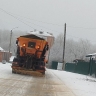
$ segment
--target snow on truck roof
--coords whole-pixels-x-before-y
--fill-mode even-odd
[[[50,37],[54,37],[52,33],[41,31],[31,31],[27,33],[29,34],[33,34],[39,36]]]
[[[45,39],[41,38],[40,37],[33,34],[30,35],[29,33],[28,35],[19,36],[21,37],[30,38],[43,40]]]
[[[38,31],[34,30],[35,31],[31,31],[26,34],[31,34],[39,37],[45,40],[47,40],[50,47],[50,49],[54,42],[54,37],[52,33],[42,31]]]

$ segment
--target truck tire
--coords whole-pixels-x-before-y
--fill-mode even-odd
[[[12,73],[15,73],[16,75],[16,73],[12,68]]]

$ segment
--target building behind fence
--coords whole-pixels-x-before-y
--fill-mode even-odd
[[[11,57],[12,53],[8,54],[10,53],[6,51],[0,51],[0,61],[1,63],[4,59],[6,62],[9,62],[9,58]]]

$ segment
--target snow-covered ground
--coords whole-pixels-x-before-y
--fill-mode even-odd
[[[6,64],[0,63],[0,78],[5,78],[5,79],[12,75],[12,70],[11,72],[12,68],[11,70],[11,64],[6,62]]]
[[[54,74],[54,76],[56,76],[59,80],[63,81],[68,88],[70,88],[71,92],[72,90],[73,92],[76,96],[96,96],[96,87],[95,89],[96,85],[96,79],[92,77],[84,75],[74,73],[62,71],[47,69],[47,71],[48,71],[52,74],[50,75]],[[31,79],[34,80],[30,77],[27,78],[27,79],[26,78],[26,76],[19,75],[16,75],[12,74],[11,69],[11,64],[9,63],[4,64],[0,63],[0,78],[3,79],[1,78],[8,80],[6,79],[13,77],[11,78],[15,78],[17,81],[16,77],[17,77],[19,76],[18,81],[20,77],[25,78],[26,80],[27,80],[28,78],[31,80]],[[40,77],[38,80],[40,79],[41,81]]]
[[[32,76],[17,74],[12,74],[11,64],[9,63],[4,64],[0,63],[0,96],[75,96],[73,92],[65,85],[65,83],[60,80],[52,71],[52,70],[47,69],[46,74],[46,75],[42,77]]]
[[[65,82],[65,83],[67,86],[68,87],[73,91],[73,93],[77,94],[75,95],[78,96],[96,96],[96,78],[95,78],[88,76],[74,73],[62,71],[54,70],[51,71],[54,73],[57,77],[58,75],[58,78]]]

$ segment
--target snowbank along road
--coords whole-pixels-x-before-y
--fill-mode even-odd
[[[4,64],[0,63],[0,96],[75,96],[73,92],[72,94],[72,91],[64,84],[65,83],[61,81],[51,70],[47,70],[46,73],[47,74],[43,77],[36,77],[25,75],[16,74],[12,74],[11,69],[11,64]]]

